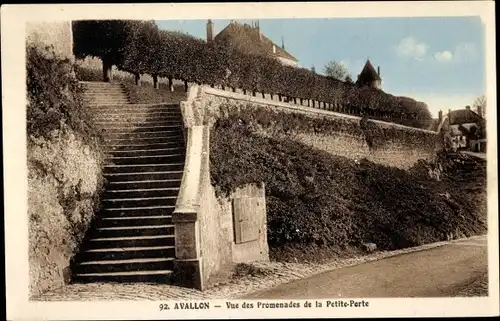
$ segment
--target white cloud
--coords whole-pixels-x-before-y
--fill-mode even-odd
[[[437,61],[442,62],[452,61],[459,62],[472,61],[477,58],[478,53],[475,44],[471,43],[459,43],[456,47],[454,51],[447,50],[434,53],[434,57]]]
[[[453,59],[453,55],[451,51],[446,50],[444,51],[435,53],[434,56],[434,58],[438,61],[442,62],[446,62],[451,60]]]
[[[429,47],[428,45],[423,42],[419,42],[413,37],[405,37],[401,41],[396,47],[397,54],[402,57],[415,59],[418,60],[422,60],[425,56]]]

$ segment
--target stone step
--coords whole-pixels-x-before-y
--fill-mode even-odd
[[[129,98],[128,94],[124,92],[120,92],[110,91],[108,92],[104,92],[100,93],[94,92],[88,92],[83,94],[83,98],[87,100],[100,100],[104,99],[105,100],[124,99],[128,100]]]
[[[123,156],[123,157],[142,156],[152,156],[160,154],[165,154],[169,153],[174,154],[184,153],[185,148],[175,147],[170,148],[148,149],[142,149],[120,150],[108,150],[104,153],[114,156],[118,157]]]
[[[172,284],[172,276],[173,272],[170,270],[158,270],[156,271],[141,271],[131,272],[111,273],[107,273],[77,274],[73,276],[73,282],[83,283],[100,282],[118,282],[122,283],[139,282],[157,283],[164,284]]]
[[[141,124],[141,122],[137,122],[133,123],[128,126],[124,127],[112,126],[96,126],[96,130],[97,128],[103,136],[108,137],[111,135],[124,135],[129,134],[146,135],[142,133],[146,133],[151,134],[159,132],[162,133],[172,132],[176,132],[181,135],[184,135],[184,133],[182,125],[176,124],[168,120],[163,120],[168,122],[165,124],[153,125]],[[133,124],[134,126],[130,126]]]
[[[104,165],[104,173],[112,174],[115,173],[123,173],[146,172],[154,172],[161,171],[159,172],[174,171],[184,171],[184,163],[180,162],[179,163],[157,164],[145,164],[123,165]],[[125,153],[129,151],[122,151],[119,153]],[[115,151],[115,155],[119,155],[117,151]]]
[[[94,110],[98,108],[93,108],[93,111],[98,112],[98,115],[104,117],[112,117],[123,116],[131,118],[136,118],[143,119],[147,117],[156,117],[177,116],[181,117],[182,115],[180,109],[178,110],[162,108],[154,109],[146,109],[146,110],[135,108],[128,108],[124,107],[119,109],[115,112],[110,110],[103,110],[102,108],[99,110]]]
[[[83,86],[83,89],[87,92],[107,91],[113,90],[120,91],[126,91],[126,88],[120,84],[100,85],[102,84],[87,84]]]
[[[153,104],[155,105],[147,104],[128,104],[123,106],[117,105],[105,105],[97,107],[95,106],[89,107],[91,110],[104,112],[107,113],[123,112],[126,113],[138,113],[161,112],[180,112],[181,110],[179,104],[170,104],[164,103],[166,104]]]
[[[93,261],[116,260],[126,260],[142,258],[162,258],[160,257],[168,258],[175,257],[175,246],[152,246],[150,247],[139,247],[117,248],[91,249],[82,252],[75,258],[79,261]]]
[[[167,141],[159,143],[143,142],[139,143],[133,142],[124,142],[120,144],[109,144],[104,145],[104,149],[109,152],[114,151],[119,151],[136,150],[149,148],[153,149],[172,148],[177,147],[184,146],[184,139],[179,139],[178,141],[172,140]]]
[[[106,227],[101,227],[90,231],[89,236],[93,238],[120,237],[124,237],[131,236],[129,237],[142,236],[169,235],[174,235],[174,226],[170,224],[171,225],[144,225],[132,226]]]
[[[142,122],[131,122],[122,120],[118,121],[95,120],[94,123],[98,126],[104,128],[112,128],[119,127],[124,128],[137,127],[141,127],[162,126],[175,125],[179,126],[183,124],[175,119],[168,119],[164,120],[150,120]]]
[[[83,93],[84,98],[85,97],[128,97],[128,93],[124,90],[118,89],[102,89],[98,90],[92,89],[94,90],[88,90]]]
[[[125,219],[127,218],[134,219],[140,217],[157,217],[162,216],[171,218],[171,215],[175,209],[175,206],[171,205],[168,206],[149,206],[137,207],[137,206],[126,208],[107,208],[103,209],[100,215],[102,219],[108,218],[112,218],[114,219],[118,217]]]
[[[134,197],[128,198],[111,198],[113,199],[105,198],[102,199],[102,203],[104,207],[113,208],[119,208],[140,207],[160,205],[168,205],[175,206],[177,198],[177,196],[162,196],[160,197],[142,197],[132,198]]]
[[[128,93],[128,92],[124,87],[120,86],[85,86],[84,89],[85,90],[84,94],[94,94],[104,92],[115,92]]]
[[[154,164],[177,163],[184,162],[186,156],[182,153],[173,154],[163,153],[164,154],[152,155],[130,156],[115,156],[107,157],[106,164],[123,165],[149,164]]]
[[[173,270],[173,258],[144,258],[142,259],[118,260],[87,261],[85,261],[75,265],[74,269],[74,273],[78,274],[95,273],[123,272],[157,270]]]
[[[95,223],[97,228],[104,227],[119,227],[126,226],[149,225],[165,225],[172,224],[172,215],[159,215],[155,216],[151,215],[149,216],[107,216],[105,217],[101,216],[99,220]]]
[[[85,86],[109,86],[107,87],[116,86],[121,86],[123,85],[119,82],[111,81],[112,82],[98,81],[80,81],[80,85],[81,84]]]
[[[104,173],[104,177],[105,177],[109,184],[121,184],[126,185],[130,184],[132,186],[136,183],[143,182],[140,185],[147,181],[149,186],[156,188],[163,187],[167,185],[170,187],[180,186],[180,182],[183,175],[183,171],[165,171],[163,172],[157,171],[153,172],[141,172],[119,173]],[[144,188],[142,187],[132,187],[134,188]]]
[[[83,94],[83,96],[93,97],[98,96],[104,96],[108,94],[113,95],[117,95],[128,96],[128,92],[125,89],[121,88],[86,88]]]
[[[105,139],[121,139],[134,140],[138,139],[139,140],[143,139],[164,138],[179,136],[183,134],[180,127],[172,128],[173,129],[150,131],[139,131],[119,132],[108,130],[103,130],[102,134]]]
[[[111,145],[118,145],[143,144],[154,144],[168,142],[172,142],[183,143],[185,138],[180,134],[173,135],[164,137],[159,137],[137,138],[133,139],[125,138],[110,138],[106,139],[106,142]]]
[[[119,105],[128,104],[131,102],[127,99],[88,99],[90,100],[85,100],[86,104],[91,105],[97,106],[102,105],[107,105],[112,104]]]
[[[131,247],[138,247],[161,246],[175,246],[175,235],[157,235],[155,236],[126,237],[102,238],[94,238],[89,240],[88,245],[88,249],[116,248]]]
[[[118,104],[126,104],[130,103],[129,99],[126,97],[117,97],[115,98],[111,97],[91,98],[87,98],[87,97],[83,99],[87,104],[94,105]]]
[[[119,175],[113,176],[105,174],[105,176],[108,181],[107,188],[122,189],[130,189],[151,188],[174,187],[179,187],[181,184],[181,180],[183,175],[183,171],[178,171],[176,175],[178,177],[170,178],[167,177],[173,177],[173,172],[165,172],[166,174],[151,173],[147,173],[143,175],[140,172],[134,173],[131,178],[131,175]]]
[[[176,196],[177,198],[179,192],[179,188],[159,188],[137,189],[111,189],[111,185],[110,187],[104,191],[103,196],[107,198],[138,198],[153,197],[172,196]]]
[[[158,121],[156,122],[167,121],[177,121],[179,124],[170,124],[173,126],[183,128],[182,114],[166,113],[162,114],[140,115],[139,116],[127,114],[123,114],[119,112],[112,114],[100,114],[97,112],[92,119],[96,122],[112,122],[117,121],[124,122],[131,122],[138,125],[142,125],[143,122]],[[140,128],[145,126],[137,126]],[[127,127],[121,129],[129,129]],[[115,128],[114,126],[110,128]],[[116,127],[119,129],[121,127]],[[155,128],[155,126],[152,127]]]

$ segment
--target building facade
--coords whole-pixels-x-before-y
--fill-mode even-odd
[[[282,39],[282,45],[280,46],[275,43],[264,35],[260,29],[259,22],[252,23],[252,25],[245,24],[241,24],[235,21],[231,21],[222,31],[215,35],[214,26],[212,21],[208,20],[206,27],[207,35],[207,42],[216,42],[235,47],[237,49],[243,52],[255,54],[269,55],[276,58],[284,65],[296,67],[298,66],[298,60],[288,52],[285,50],[284,39]]]
[[[453,148],[459,150],[467,150],[477,152],[486,152],[486,138],[485,121],[483,117],[471,110],[470,106],[466,106],[465,109],[461,109],[448,112],[448,118],[450,134]]]

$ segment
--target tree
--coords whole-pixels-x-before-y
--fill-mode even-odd
[[[485,118],[486,104],[486,99],[485,95],[481,95],[475,99],[473,103],[473,107],[476,112],[482,117]]]
[[[349,78],[352,83],[352,78],[347,69],[344,65],[338,62],[334,61],[329,61],[324,68],[324,73],[328,76],[337,79],[341,81],[345,81]]]
[[[156,58],[156,53],[160,47],[160,40],[158,26],[152,21],[135,21],[130,25],[132,26],[131,33],[129,36],[129,41],[125,48],[123,56],[123,63],[119,67],[123,70],[131,73],[135,75],[137,85],[140,85],[140,75],[146,73],[151,74],[153,78],[154,86],[156,89],[158,85],[158,76],[156,72],[156,67],[155,62]]]
[[[134,21],[116,20],[79,20],[72,23],[74,45],[73,50],[76,58],[82,59],[88,56],[100,58],[103,63],[103,77],[105,81],[109,81],[111,77],[111,69],[113,65],[120,66],[124,63],[125,48],[130,41],[130,38],[133,33],[134,27]]]

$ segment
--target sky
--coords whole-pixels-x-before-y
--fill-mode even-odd
[[[484,28],[479,17],[420,17],[416,18],[356,18],[306,19],[259,19],[260,30],[269,38],[281,46],[283,36],[286,50],[298,59],[301,67],[310,68],[314,66],[317,72],[321,73],[325,65],[331,60],[344,63],[355,81],[367,59],[376,67],[380,66],[383,90],[394,95],[407,96],[426,103],[433,116],[437,118],[438,110],[459,109],[472,104],[476,97],[485,93],[486,87]],[[155,21],[161,29],[178,30],[206,40],[206,20],[168,20],[170,21]],[[231,20],[213,20],[216,35],[228,24]],[[238,20],[238,22],[251,24],[253,20]]]

